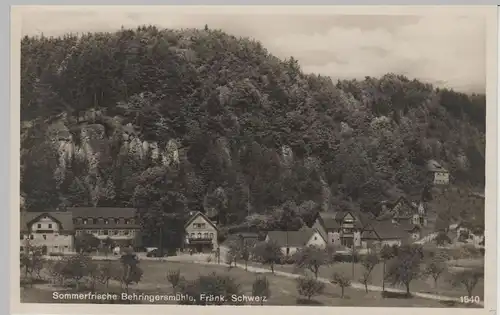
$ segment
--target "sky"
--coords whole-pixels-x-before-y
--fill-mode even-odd
[[[401,9],[397,12],[379,9],[324,10],[308,11],[304,9],[290,10],[255,10],[250,8],[225,10],[196,8],[148,7],[144,6],[128,7],[69,7],[41,7],[23,10],[21,26],[23,35],[59,35],[69,32],[112,31],[123,27],[135,27],[139,25],[152,24],[164,28],[202,28],[206,25],[239,36],[251,37],[262,42],[269,52],[280,58],[296,57],[304,71],[331,76],[334,80],[355,78],[362,79],[366,76],[379,76],[391,72],[422,80],[442,87],[446,87],[465,92],[484,92],[486,84],[486,30],[485,17],[471,11],[426,9],[420,11]]]

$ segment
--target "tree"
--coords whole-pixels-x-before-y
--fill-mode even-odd
[[[250,259],[251,253],[251,249],[250,244],[249,244],[246,242],[244,242],[242,247],[241,248],[238,256],[244,261],[245,265],[245,271],[249,270],[248,269],[248,263]]]
[[[385,291],[386,268],[387,262],[394,256],[394,252],[392,248],[388,245],[386,244],[384,245],[383,245],[380,251],[379,256],[382,261],[383,265],[382,286],[382,291]]]
[[[349,287],[351,284],[351,282],[349,278],[344,275],[340,273],[334,273],[332,277],[331,283],[337,285],[341,288],[341,298],[344,298],[344,294],[345,288]]]
[[[235,267],[237,263],[237,259],[239,258],[239,250],[240,252],[239,244],[236,242],[232,242],[228,245],[229,249],[228,252],[226,254],[226,262],[228,265],[230,269],[234,263]]]
[[[45,259],[43,257],[43,251],[41,247],[38,247],[27,244],[25,251],[20,255],[20,266],[24,271],[25,277],[31,277],[31,284],[33,284],[36,276],[39,280],[41,277],[41,272],[43,268],[46,263]]]
[[[83,253],[79,253],[79,254],[65,258],[63,260],[63,264],[61,272],[62,276],[66,279],[71,279],[75,281],[77,291],[79,288],[80,282],[84,277],[88,276],[91,266],[92,262],[91,257]]]
[[[435,240],[436,244],[439,246],[443,246],[446,244],[451,244],[451,240],[447,234],[447,233],[441,231],[436,235]]]
[[[136,179],[137,186],[135,188],[132,198],[133,205],[138,209],[140,222],[146,237],[157,244],[161,255],[163,252],[164,248],[173,249],[179,248],[182,244],[184,232],[182,228],[184,218],[187,212],[187,207],[186,190],[182,183],[182,179],[178,170],[165,167],[152,167],[141,173]]]
[[[434,280],[434,285],[437,289],[438,280],[442,274],[446,271],[447,267],[447,255],[441,251],[436,252],[432,253],[425,264],[424,275],[431,276]]]
[[[296,279],[297,285],[297,289],[299,294],[306,297],[309,302],[313,296],[317,295],[322,293],[325,287],[325,284],[313,278],[307,277],[301,277]]]
[[[314,273],[316,279],[318,278],[318,274],[321,266],[328,264],[329,260],[328,253],[323,249],[313,246],[308,246],[303,248],[294,254],[294,260],[297,267],[301,269],[306,268],[310,270],[310,271]]]
[[[111,261],[106,262],[108,263],[99,264],[98,269],[99,281],[103,284],[108,288],[109,286],[109,282],[113,277],[113,271],[114,269],[111,263]]]
[[[421,276],[420,264],[422,263],[423,254],[421,248],[415,245],[406,245],[398,248],[398,253],[390,263],[387,273],[387,278],[392,281],[393,284],[401,284],[405,286],[407,295],[410,295],[410,286],[411,282]]]
[[[90,252],[97,249],[101,243],[99,239],[93,235],[88,233],[84,233],[75,237],[75,247],[76,251],[80,253],[83,252]]]
[[[361,281],[365,286],[365,291],[368,292],[368,284],[371,278],[371,275],[373,270],[380,261],[379,257],[374,253],[370,253],[363,258],[361,263],[365,270],[364,271]]]
[[[453,286],[457,287],[461,286],[465,288],[469,297],[471,297],[474,289],[480,280],[484,278],[484,271],[477,269],[467,269],[454,273],[450,281]]]
[[[128,294],[130,284],[135,283],[139,283],[142,277],[143,273],[142,269],[139,266],[139,261],[136,255],[132,253],[124,253],[120,258],[120,260],[122,267],[121,273],[118,280],[125,286],[125,290]]]
[[[257,277],[254,282],[252,286],[252,292],[253,296],[258,297],[260,297],[261,306],[262,304],[263,306],[264,298],[268,299],[271,295],[270,286],[268,279],[264,276],[265,277]]]
[[[257,244],[254,248],[253,252],[253,256],[261,263],[269,265],[273,274],[274,274],[274,265],[282,259],[283,255],[281,248],[277,243],[271,241],[269,242],[261,242]]]
[[[174,271],[169,271],[167,275],[167,279],[172,286],[172,287],[174,290],[175,293],[180,283],[185,279],[181,276],[180,271],[179,269]]]

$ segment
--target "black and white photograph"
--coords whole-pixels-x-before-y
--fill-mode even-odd
[[[19,71],[19,100],[11,105],[19,110],[19,183],[12,183],[18,203],[11,211],[18,219],[11,235],[17,257],[11,267],[22,305],[75,304],[211,306],[256,306],[414,308],[493,309],[496,302],[496,204],[496,152],[486,154],[496,122],[496,90],[490,94],[489,56],[493,7],[351,8],[345,12],[332,6],[321,9],[248,7],[145,6],[60,6],[16,7],[18,35],[12,49],[20,55],[12,63]],[[134,308],[134,312],[145,313],[149,310]]]

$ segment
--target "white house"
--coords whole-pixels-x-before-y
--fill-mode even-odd
[[[268,231],[265,241],[268,242],[274,242],[278,244],[281,248],[284,255],[288,256],[292,255],[300,249],[307,246],[315,246],[321,248],[326,248],[327,242],[318,230],[310,228],[304,228],[297,231]]]

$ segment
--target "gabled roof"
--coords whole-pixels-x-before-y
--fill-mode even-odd
[[[371,223],[373,229],[380,239],[403,239],[408,237],[410,231],[412,231],[415,227],[415,225],[407,223],[394,223],[390,220],[377,220]]]
[[[427,163],[427,167],[428,171],[435,172],[447,172],[447,170],[439,163],[435,160],[429,160]]]
[[[200,216],[204,218],[205,221],[211,225],[214,229],[218,230],[218,229],[214,223],[203,213],[198,211],[199,212],[194,213],[189,220],[185,223],[184,228],[187,228],[196,218]]]
[[[307,229],[302,229],[298,231],[270,231],[266,234],[270,241],[274,241],[281,247],[289,246],[292,247],[301,247],[306,245],[311,238],[317,231],[311,228],[305,228]],[[322,238],[322,236],[318,233]]]
[[[41,218],[46,216],[52,219],[59,224],[61,231],[71,232],[74,230],[72,218],[72,212],[21,212],[20,217],[20,232],[29,232],[30,225],[36,222]]]
[[[135,208],[106,207],[105,207],[71,207],[66,210],[72,213],[74,218],[101,218],[105,219],[116,218],[123,218],[128,219],[136,217],[137,211]]]
[[[355,227],[359,228],[363,228],[363,226],[369,223],[372,218],[371,218],[369,214],[358,211],[348,211],[326,212],[322,212],[318,213],[318,217],[323,226],[326,230],[337,229],[341,227],[342,220],[350,213],[355,219]]]

